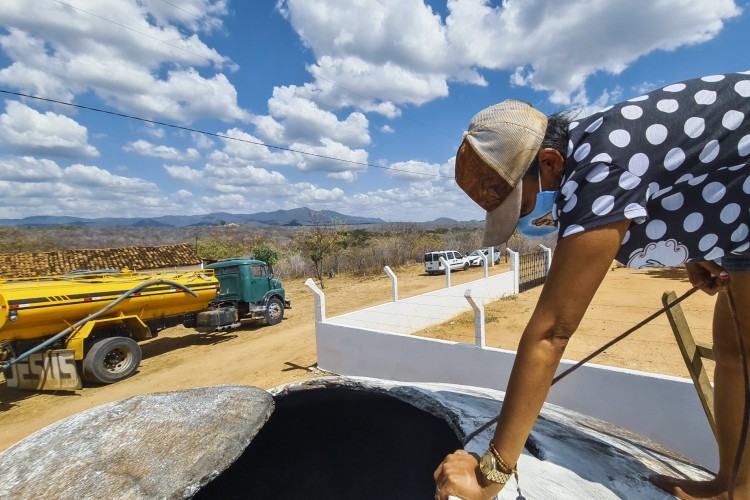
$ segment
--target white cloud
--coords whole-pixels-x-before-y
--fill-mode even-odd
[[[94,166],[89,166],[76,164],[63,169],[63,179],[67,184],[85,187],[101,192],[101,196],[109,196],[113,193],[117,193],[121,195],[137,194],[142,196],[151,193],[158,193],[159,189],[155,184],[141,179],[114,175],[104,169]]]
[[[43,159],[38,159],[27,156],[25,157],[8,157],[0,158],[0,180],[6,181],[25,182],[37,182],[54,181],[62,178],[62,170],[54,161]]]
[[[287,182],[285,177],[279,173],[248,165],[243,167],[227,167],[207,164],[203,172],[203,178],[209,180],[221,180],[236,186],[248,186],[252,187],[259,186],[270,186],[284,184]]]
[[[369,145],[370,141],[368,130],[369,121],[361,112],[353,112],[343,120],[339,120],[334,113],[321,109],[315,102],[298,94],[298,88],[294,86],[274,88],[273,95],[267,104],[271,116],[283,125],[283,142],[317,142],[322,136],[344,144],[355,146]],[[264,130],[272,130],[274,137],[279,138],[278,130],[274,130],[267,122],[260,122]]]
[[[123,148],[124,151],[133,152],[142,156],[155,157],[173,161],[196,161],[201,157],[199,152],[193,148],[188,148],[184,153],[173,147],[162,145],[155,145],[143,140],[138,140],[127,144]]]
[[[176,202],[183,203],[188,202],[194,197],[193,193],[187,190],[181,189],[173,193],[173,197],[178,201]]]
[[[391,134],[395,132],[395,130],[390,126],[386,124],[381,127],[381,132]]]
[[[88,129],[69,117],[51,112],[41,113],[17,101],[8,100],[6,104],[6,112],[0,116],[0,146],[22,154],[33,154],[74,158],[99,156],[97,149],[88,144]]]
[[[286,165],[291,164],[294,160],[294,156],[288,151],[281,151],[265,146],[264,141],[237,128],[233,128],[224,133],[227,138],[222,138],[223,148],[221,151],[215,150],[209,155],[211,162],[231,165],[239,163],[244,164],[251,162],[256,162],[275,165]]]
[[[227,0],[217,0],[213,1],[205,0],[181,0],[178,5],[160,0],[144,0],[143,3],[147,5],[150,13],[155,19],[158,25],[164,25],[172,23],[183,25],[192,31],[199,31],[209,33],[223,29],[221,17],[228,13]]]
[[[70,5],[59,2],[27,2],[23,0],[4,0],[0,5],[0,16],[8,34],[0,37],[0,46],[13,63],[0,70],[0,82],[34,95],[69,101],[82,92],[92,91],[109,104],[120,110],[152,117],[157,116],[188,123],[203,117],[212,117],[227,121],[248,120],[249,114],[238,106],[236,90],[221,71],[237,69],[233,62],[205,44],[193,30],[213,31],[221,27],[220,17],[227,14],[226,1],[209,2],[193,0],[181,8],[166,9],[162,2],[110,2],[106,0],[82,0]],[[206,67],[213,75],[202,77],[194,67]]]
[[[573,95],[582,91],[587,78],[600,71],[618,74],[640,57],[657,50],[670,50],[707,41],[716,36],[727,19],[739,15],[740,11],[732,0],[698,0],[686,3],[680,0],[620,2],[592,2],[585,0],[574,0],[562,3],[551,0],[532,0],[525,2],[506,2],[493,8],[486,0],[449,0],[448,37],[457,54],[462,54],[467,65],[491,69],[516,70],[513,83],[551,92],[551,102],[559,104],[571,104]]]
[[[287,184],[287,180],[282,174],[249,165],[237,166],[218,165],[209,163],[201,170],[183,166],[171,166],[165,165],[164,169],[171,178],[208,189],[216,189],[224,192],[233,191],[239,191],[246,192],[250,189],[263,187],[267,192],[268,186],[282,186]]]
[[[739,15],[740,11],[733,0],[697,0],[687,3],[682,0],[607,2],[541,0],[493,2],[489,0],[447,0],[448,17],[441,19],[421,0],[373,0],[367,3],[367,16],[352,15],[353,5],[333,0],[286,0],[278,2],[278,7],[316,57],[318,62],[309,69],[316,81],[297,91],[303,95],[317,95],[316,100],[332,108],[353,104],[363,110],[383,102],[420,104],[447,94],[447,83],[454,80],[480,85],[487,84],[478,72],[484,69],[514,72],[512,82],[550,93],[551,102],[558,104],[587,104],[585,81],[599,71],[618,74],[639,58],[656,50],[670,50],[707,41],[718,35],[726,20]]]
[[[446,216],[459,220],[484,219],[484,211],[468,199],[462,191],[455,185],[439,186],[429,182],[409,184],[408,188],[401,188],[379,189],[356,194],[341,200],[331,209],[367,217],[377,217],[386,220],[401,221],[406,220],[403,214],[408,213],[412,216],[407,220],[430,221],[442,216]]]
[[[330,177],[348,182],[356,180],[356,173],[367,170],[368,153],[363,149],[353,149],[341,143],[326,137],[317,138],[313,143],[291,143],[286,150],[278,150],[265,146],[262,140],[236,128],[228,130],[224,135],[232,139],[222,139],[224,146],[221,151],[216,150],[208,155],[209,163],[216,165],[245,168],[249,164],[257,166],[264,165],[281,167],[289,166],[303,172],[322,172]]]
[[[201,182],[202,174],[200,170],[184,166],[175,166],[165,165],[164,168],[168,175],[173,179],[189,183],[193,183],[197,184]]]
[[[393,164],[387,169],[388,175],[395,179],[414,181],[437,180],[440,173],[440,165],[427,163],[411,160],[404,162],[398,162]]]
[[[336,173],[351,171],[352,173],[364,171],[368,168],[366,164],[368,157],[367,151],[362,149],[353,150],[332,140],[324,138],[321,146],[313,146],[305,144],[292,144],[290,148],[308,154],[296,154],[296,168],[303,171],[310,171]]]
[[[0,159],[0,217],[21,218],[33,214],[57,214],[93,218],[111,215],[128,217],[155,216],[176,211],[181,205],[164,195],[154,183],[139,178],[114,175],[102,168],[77,164],[64,168],[49,160],[42,160],[25,157],[7,157]]]
[[[400,111],[395,104],[413,104],[420,105],[435,99],[448,95],[447,75],[443,73],[420,73],[409,67],[400,66],[391,62],[378,64],[353,56],[336,58],[323,55],[316,64],[308,68],[315,80],[315,85],[307,85],[298,90],[299,95],[315,98],[317,102],[324,103],[329,107],[357,106],[364,111],[379,113],[387,117],[392,118],[399,115]]]
[[[242,213],[248,204],[243,196],[238,194],[223,194],[214,196],[201,198],[201,203],[211,208],[210,212],[219,211],[224,211],[236,213]]]
[[[164,128],[151,125],[152,124],[148,124],[145,128],[145,132],[149,135],[156,138],[161,139],[165,138],[165,132]]]
[[[195,145],[199,149],[209,149],[215,146],[215,142],[206,135],[202,133],[191,132],[191,137]]]

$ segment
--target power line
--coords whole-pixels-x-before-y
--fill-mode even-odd
[[[202,58],[210,62],[214,62],[209,58],[165,41],[153,36],[99,15],[72,5],[61,0],[51,0],[53,1],[90,15],[104,21],[111,23],[172,47]],[[377,102],[373,99],[362,95],[310,69],[310,73],[317,78],[326,81],[350,94],[355,96],[377,107]],[[447,137],[453,137],[444,131],[436,129],[424,123],[409,118],[409,120],[429,130],[431,130]],[[163,2],[200,20],[198,15],[179,6],[167,0],[160,0]]]
[[[167,4],[194,17],[199,20],[201,19],[201,16],[185,9],[166,0],[161,0],[162,2]]]
[[[60,0],[50,0],[57,3],[90,15],[104,21],[112,23],[118,26],[154,40],[190,54],[204,59],[209,62],[213,62],[213,60],[207,57],[166,41],[140,31],[128,26],[107,18]]]
[[[453,177],[440,174],[435,174],[381,166],[375,164],[339,158],[268,144],[258,141],[233,137],[224,134],[209,132],[201,130],[169,123],[102,109],[53,99],[0,89],[1,93],[82,109],[139,121],[171,128],[202,134],[219,138],[241,142],[294,153],[304,155],[346,163],[391,171],[402,172],[411,174],[444,178],[453,179]]]

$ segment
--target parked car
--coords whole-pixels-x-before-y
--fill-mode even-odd
[[[468,269],[469,263],[461,253],[457,251],[443,251],[426,252],[424,256],[425,271],[430,275],[446,272],[440,260],[442,256],[448,263],[451,270],[455,270]]]
[[[470,266],[483,266],[483,260],[480,254],[484,254],[489,259],[489,249],[478,249],[466,255],[466,259]],[[500,260],[501,254],[496,248],[494,251],[494,264],[499,264]]]

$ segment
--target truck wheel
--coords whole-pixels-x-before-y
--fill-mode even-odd
[[[279,299],[274,297],[268,301],[266,309],[264,313],[265,320],[268,325],[273,325],[277,324],[282,321],[283,317],[284,311],[283,303]]]
[[[463,270],[467,270],[469,268],[469,264],[468,263],[464,263]]]
[[[87,381],[105,384],[110,384],[131,376],[139,366],[142,358],[142,352],[140,347],[134,340],[124,337],[108,337],[96,342],[91,348],[83,361],[83,376]]]

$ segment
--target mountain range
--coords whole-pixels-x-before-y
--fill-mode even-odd
[[[292,227],[299,226],[309,226],[342,223],[349,225],[365,225],[386,223],[384,219],[352,216],[329,210],[317,211],[305,207],[288,210],[279,210],[272,212],[262,212],[251,214],[237,214],[221,212],[199,215],[171,215],[148,218],[85,218],[65,216],[32,216],[19,219],[0,219],[0,226],[34,227],[55,226],[121,227],[157,227],[168,228],[227,225],[227,224]],[[444,224],[458,222],[452,219],[440,218],[432,223]]]

